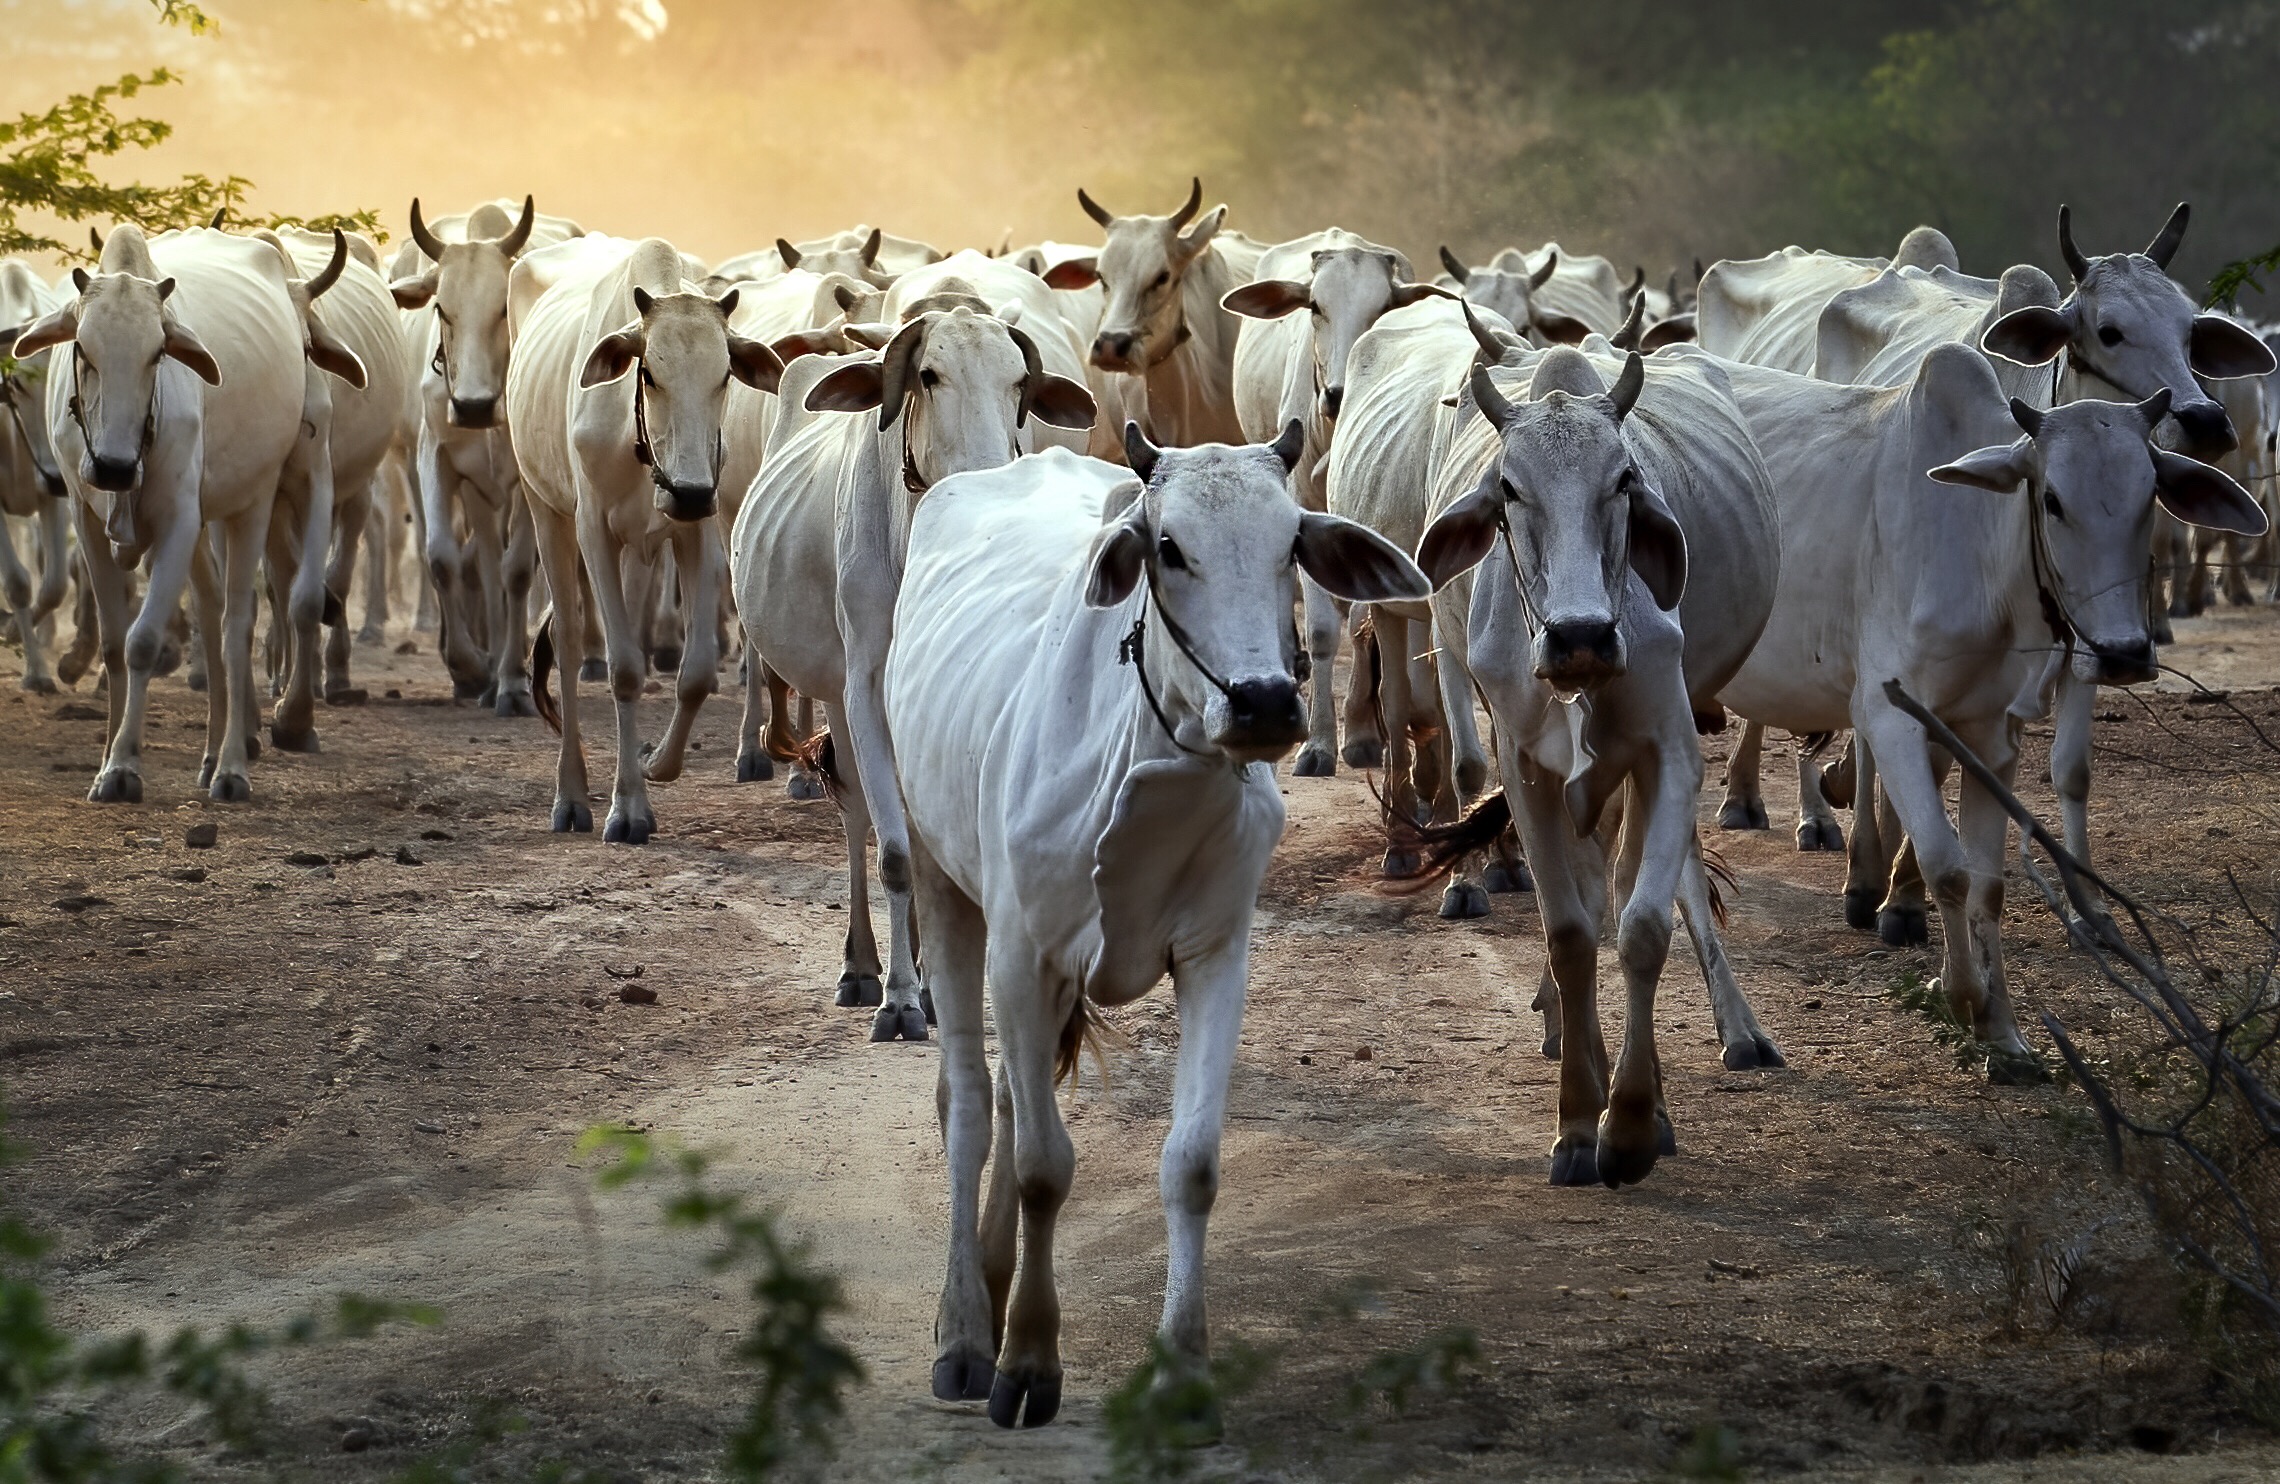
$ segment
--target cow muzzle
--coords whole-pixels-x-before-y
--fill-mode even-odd
[[[2095,645],[2095,678],[2098,684],[2113,686],[2133,685],[2154,679],[2158,672],[2154,645],[2149,638],[2140,638],[2128,643]]]
[[[452,397],[449,402],[449,420],[453,426],[474,430],[485,430],[494,426],[497,418],[497,397],[477,398]]]
[[[1105,371],[1131,373],[1144,369],[1138,360],[1139,340],[1134,333],[1102,331],[1092,345],[1091,359],[1093,366]]]
[[[133,490],[140,482],[142,463],[140,457],[123,459],[101,457],[90,454],[85,465],[84,479],[92,488],[111,493],[121,493]]]
[[[2173,415],[2181,434],[2181,447],[2176,451],[2206,461],[2234,451],[2238,445],[2238,435],[2222,405],[2212,400],[2173,409]]]
[[[1532,670],[1538,678],[1561,689],[1570,690],[1625,674],[1626,664],[1617,624],[1611,619],[1585,619],[1548,622],[1535,640]]]
[[[717,510],[717,484],[712,482],[696,483],[658,479],[655,485],[654,508],[675,521],[694,522],[710,518]]]
[[[1254,758],[1277,757],[1302,741],[1307,733],[1307,720],[1296,681],[1287,675],[1238,679],[1227,686],[1225,720],[1213,739],[1220,748],[1231,753]]]

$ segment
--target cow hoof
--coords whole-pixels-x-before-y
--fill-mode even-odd
[[[491,708],[495,706],[498,694],[498,685],[494,682],[484,686],[474,698],[478,706],[485,708]]]
[[[1722,1057],[1724,1066],[1731,1071],[1765,1070],[1786,1067],[1786,1061],[1774,1043],[1762,1034],[1754,1034],[1724,1047]]]
[[[337,687],[327,687],[324,698],[328,705],[336,707],[352,707],[365,705],[369,698],[367,689],[344,685]]]
[[[988,1407],[991,1420],[1002,1428],[1032,1428],[1046,1425],[1057,1415],[1061,1400],[1062,1379],[1058,1376],[1013,1376],[999,1370],[990,1391]]]
[[[217,765],[216,759],[210,754],[202,758],[197,780],[197,787],[204,790],[211,784]]]
[[[142,800],[142,782],[138,774],[124,769],[110,769],[99,774],[86,797],[93,803],[130,803],[139,804]]]
[[[62,684],[68,687],[74,687],[87,673],[89,662],[80,660],[68,653],[57,662],[57,675]]]
[[[484,680],[473,680],[454,677],[453,684],[453,700],[467,700],[485,697],[489,690],[489,682]]]
[[[263,750],[258,731],[248,733],[245,739],[245,746],[246,756],[248,761],[258,760]]]
[[[613,807],[606,819],[604,838],[606,843],[623,843],[637,846],[647,844],[655,826],[654,818],[646,813],[636,814],[618,807]]]
[[[306,754],[316,754],[321,750],[315,728],[286,729],[273,722],[270,728],[270,744],[279,751]]]
[[[1720,829],[1734,831],[1764,830],[1769,828],[1769,819],[1761,801],[1728,800],[1721,808],[1719,822]]]
[[[208,678],[204,670],[193,668],[186,678],[186,687],[194,693],[205,693],[208,689]]]
[[[1658,1109],[1656,1117],[1658,1133],[1657,1144],[1657,1153],[1659,1158],[1667,1158],[1676,1157],[1678,1153],[1674,1130],[1666,1111]]]
[[[1323,749],[1310,746],[1301,751],[1293,764],[1292,777],[1327,777],[1336,775],[1336,764],[1331,755]]]
[[[1382,865],[1382,876],[1388,880],[1409,880],[1422,869],[1422,858],[1417,850],[1406,847],[1390,847],[1385,854]]]
[[[1445,890],[1439,909],[1439,916],[1445,920],[1460,920],[1486,917],[1489,913],[1488,893],[1480,884],[1452,881]]]
[[[1876,924],[1880,939],[1891,947],[1909,947],[1927,944],[1929,937],[1927,913],[1922,908],[1903,906],[1882,909],[1878,914]]]
[[[773,777],[773,764],[764,751],[755,748],[739,752],[736,769],[736,782],[741,783],[767,781]]]
[[[882,1005],[874,1019],[870,1038],[873,1043],[903,1040],[923,1044],[928,1039],[927,1020],[921,1009],[914,1005],[904,1006]]]
[[[925,1021],[929,1026],[938,1025],[938,1018],[930,989],[922,985],[919,997],[919,1005]]]
[[[1877,929],[1879,892],[1868,888],[1848,888],[1844,894],[1845,919],[1851,928],[1861,931],[1872,931]]]
[[[2175,642],[2173,629],[2165,616],[2159,616],[2148,625],[2148,637],[2158,645],[2169,645]]]
[[[795,769],[790,775],[787,782],[787,796],[794,801],[817,801],[826,798],[826,791],[817,775],[804,769]]]
[[[246,802],[250,797],[250,784],[243,773],[226,773],[217,771],[209,788],[209,799],[218,802]]]
[[[30,693],[44,695],[54,695],[59,691],[55,680],[43,675],[27,675],[22,678],[21,689]]]
[[[1600,1183],[1596,1150],[1592,1142],[1570,1142],[1564,1137],[1555,1146],[1551,1156],[1550,1183],[1555,1186],[1590,1186]]]
[[[1482,873],[1482,885],[1489,894],[1529,893],[1533,888],[1532,878],[1523,862],[1492,861]]]
[[[1618,1147],[1602,1134],[1595,1153],[1595,1161],[1599,1182],[1612,1189],[1640,1183],[1652,1170],[1659,1157],[1655,1147],[1624,1149]]]
[[[501,718],[533,717],[537,715],[535,703],[529,689],[522,687],[502,687],[498,692],[494,705],[495,714]]]
[[[1987,1080],[1992,1086],[2042,1086],[2051,1080],[2049,1072],[2040,1059],[2031,1052],[1992,1047],[1987,1055]]]
[[[991,1394],[994,1378],[994,1357],[973,1346],[960,1344],[934,1361],[932,1373],[932,1395],[943,1401],[974,1401],[987,1399]]]
[[[1561,1033],[1556,1029],[1546,1029],[1541,1045],[1541,1055],[1546,1060],[1556,1062],[1560,1059],[1562,1042]]]
[[[849,1008],[879,1006],[883,999],[883,988],[877,976],[847,971],[839,980],[835,997],[835,1005]]]
[[[1340,756],[1347,765],[1359,770],[1376,769],[1383,767],[1383,742],[1375,737],[1351,737],[1341,750]]]
[[[596,657],[587,657],[581,664],[579,672],[579,682],[586,684],[594,684],[608,681],[609,675],[606,659]]]
[[[568,799],[558,799],[553,807],[551,828],[554,833],[574,832],[589,833],[594,829],[590,806],[583,801]]]
[[[1800,821],[1796,831],[1797,849],[1801,852],[1844,852],[1845,838],[1841,827],[1834,818],[1808,819]]]

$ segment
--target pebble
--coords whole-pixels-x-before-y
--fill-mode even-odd
[[[629,1004],[650,1005],[657,1003],[658,995],[655,989],[642,985],[628,983],[619,988],[618,997],[621,1002]]]
[[[307,851],[296,851],[285,857],[285,863],[296,867],[307,868],[325,867],[329,862],[325,856],[319,853]]]
[[[188,827],[185,836],[185,844],[189,849],[211,849],[216,846],[218,839],[218,824],[211,822],[205,822]]]
[[[424,1134],[440,1134],[444,1131],[439,1124],[427,1121],[418,1121],[413,1124],[413,1131]]]
[[[401,845],[397,850],[394,857],[396,863],[404,866],[419,866],[424,865],[424,861],[412,851],[408,845]]]
[[[1371,1061],[1374,1055],[1372,1048],[1366,1044],[1357,1048],[1352,1056],[1358,1061]]]

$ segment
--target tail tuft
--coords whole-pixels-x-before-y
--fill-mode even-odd
[[[1728,891],[1738,894],[1740,885],[1738,877],[1721,851],[1703,840],[1698,827],[1697,841],[1706,876],[1712,917],[1721,931],[1729,922]]]
[[[557,736],[562,733],[562,716],[548,685],[555,658],[553,627],[556,615],[554,607],[550,604],[540,617],[534,635],[531,662],[533,703],[539,715]]]

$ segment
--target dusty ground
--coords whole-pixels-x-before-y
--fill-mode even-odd
[[[944,1208],[930,1049],[866,1044],[867,1015],[830,1006],[846,903],[835,817],[732,777],[735,691],[707,711],[689,778],[656,791],[660,834],[642,851],[546,833],[553,742],[539,726],[453,705],[433,655],[358,649],[370,705],[322,712],[323,754],[259,760],[251,805],[210,808],[193,790],[204,708],[176,676],[158,685],[143,806],[83,804],[101,733],[89,697],[27,698],[0,655],[0,1075],[24,1163],[7,1174],[9,1202],[58,1238],[52,1288],[63,1320],[86,1329],[277,1319],[344,1289],[440,1304],[442,1325],[306,1353],[274,1369],[286,1451],[262,1465],[220,1456],[194,1423],[155,1405],[116,1420],[205,1474],[381,1478],[503,1407],[527,1422],[504,1456],[597,1462],[637,1479],[707,1475],[741,1396],[725,1354],[749,1309],[640,1191],[597,1193],[571,1146],[588,1124],[626,1119],[719,1152],[718,1180],[777,1206],[849,1286],[843,1328],[867,1364],[830,1478],[1088,1479],[1105,1467],[1099,1400],[1138,1362],[1159,1301],[1163,1246],[1153,1178],[1176,1032],[1161,998],[1122,1015],[1110,1095],[1088,1080],[1070,1110],[1081,1166],[1060,1243],[1070,1404],[1054,1427],[1017,1437],[927,1395]],[[1378,893],[1370,795],[1354,776],[1289,783],[1292,826],[1267,887],[1211,1256],[1215,1333],[1280,1355],[1205,1463],[1216,1473],[1279,1479],[1657,1478],[1704,1424],[1727,1427],[1752,1474],[1889,1479],[2208,1481],[2280,1477],[2280,1448],[2229,1413],[2175,1319],[2177,1290],[2059,1091],[1989,1089],[1887,993],[1932,962],[1843,927],[1840,859],[1793,852],[1786,745],[1768,749],[1773,832],[1718,840],[1742,881],[1729,942],[1744,984],[1792,1064],[1779,1074],[1724,1073],[1690,955],[1674,953],[1659,1026],[1682,1154],[1626,1193],[1546,1187],[1552,1077],[1528,1005],[1542,957],[1531,901],[1501,896],[1486,922],[1444,925],[1424,898]],[[2171,694],[2101,698],[2099,848],[2121,877],[2199,912],[2227,867],[2272,892],[2280,786],[2230,714]],[[2096,1229],[2074,1317],[2003,1325],[2000,1267],[1971,1232],[2010,1221],[2059,1240]],[[2007,922],[2015,985],[2028,1012],[2055,1007],[2093,1043],[2129,1028],[2020,887]],[[2280,737],[2280,616],[2268,609],[2186,625],[2171,661],[2211,676]],[[1479,1375],[1397,1420],[1346,1395],[1368,1361],[1456,1324],[1479,1335]],[[1324,1302],[1357,1281],[1382,1296],[1361,1318],[1323,1319]],[[610,972],[638,968],[657,1005],[620,1004]],[[185,829],[218,822],[219,848],[186,850]],[[352,1425],[378,1446],[343,1455]]]

